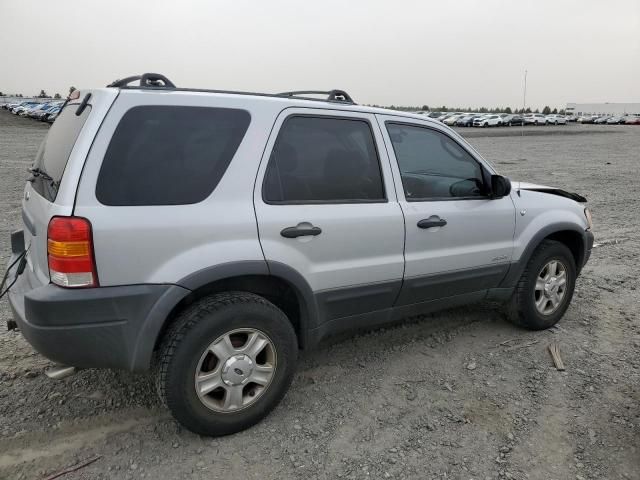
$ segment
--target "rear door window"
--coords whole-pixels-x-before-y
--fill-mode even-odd
[[[280,131],[269,162],[263,187],[263,198],[268,203],[282,204],[311,203],[352,203],[381,202],[386,201],[379,160],[371,127],[366,120],[333,117],[291,116],[285,122]]]
[[[49,201],[54,201],[56,197],[58,188],[63,176],[68,159],[78,137],[91,111],[91,107],[87,106],[79,116],[75,115],[78,105],[68,105],[59,115],[51,127],[37,154],[33,167],[43,174],[34,174],[34,178],[32,183],[34,190]]]
[[[208,197],[217,186],[241,143],[250,123],[250,115],[246,110],[207,107],[163,106],[138,106],[127,111],[116,128],[103,160],[96,187],[96,197],[102,204],[115,206],[174,205],[198,203]]]

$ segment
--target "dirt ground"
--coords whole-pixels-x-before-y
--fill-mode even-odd
[[[490,305],[454,310],[414,320],[400,326],[328,342],[316,351],[303,354],[293,386],[280,406],[262,423],[243,433],[216,439],[199,437],[179,427],[159,404],[149,377],[113,371],[87,370],[55,383],[42,373],[51,363],[34,352],[17,332],[0,331],[0,479],[38,479],[99,456],[94,463],[62,478],[69,479],[189,478],[446,479],[479,480],[499,478],[553,480],[582,479],[640,479],[640,317],[638,282],[640,245],[640,202],[638,172],[640,165],[640,126],[575,126],[462,130],[472,144],[510,178],[560,186],[587,196],[594,215],[597,247],[578,282],[574,301],[557,329],[532,333],[507,324],[501,312]],[[48,127],[0,110],[0,264],[5,265],[9,254],[9,232],[20,226],[20,201],[27,169]],[[553,368],[547,346],[558,341],[567,370],[561,373]],[[0,301],[0,326],[10,317],[8,304]]]

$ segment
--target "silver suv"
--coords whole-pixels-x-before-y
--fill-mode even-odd
[[[384,325],[411,315],[484,300],[503,301],[514,323],[530,329],[545,329],[555,324],[568,308],[579,272],[589,257],[593,241],[590,216],[583,197],[559,189],[522,183],[513,186],[453,130],[425,116],[356,105],[345,92],[289,92],[275,95],[177,88],[161,74],[147,74],[114,82],[106,88],[73,92],[38,152],[21,201],[24,230],[12,234],[12,256],[6,278],[15,321],[11,321],[36,350],[59,364],[83,368],[100,367],[156,372],[158,392],[177,420],[192,431],[206,435],[224,435],[247,428],[265,417],[285,395],[294,374],[298,350],[314,347],[321,339],[340,331]]]

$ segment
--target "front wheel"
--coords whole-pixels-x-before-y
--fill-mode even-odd
[[[570,304],[574,291],[577,272],[575,261],[571,252],[567,246],[557,241],[545,240],[536,249],[528,263],[517,285],[509,305],[509,317],[512,322],[527,329],[536,330],[541,330],[549,328],[556,324],[562,317]]]
[[[230,434],[246,429],[263,419],[283,398],[291,383],[295,370],[297,355],[297,339],[291,324],[283,312],[264,298],[247,292],[230,292],[205,297],[190,306],[181,313],[160,347],[157,377],[158,393],[175,418],[188,429],[201,435],[218,436]]]

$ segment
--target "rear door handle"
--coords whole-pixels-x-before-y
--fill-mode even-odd
[[[321,228],[313,226],[311,227],[288,227],[283,229],[280,233],[282,237],[289,238],[295,238],[303,236],[316,236],[322,233]]]
[[[444,219],[438,218],[436,219],[426,219],[420,220],[417,224],[418,228],[424,229],[434,227],[441,227],[445,226],[448,222]]]

